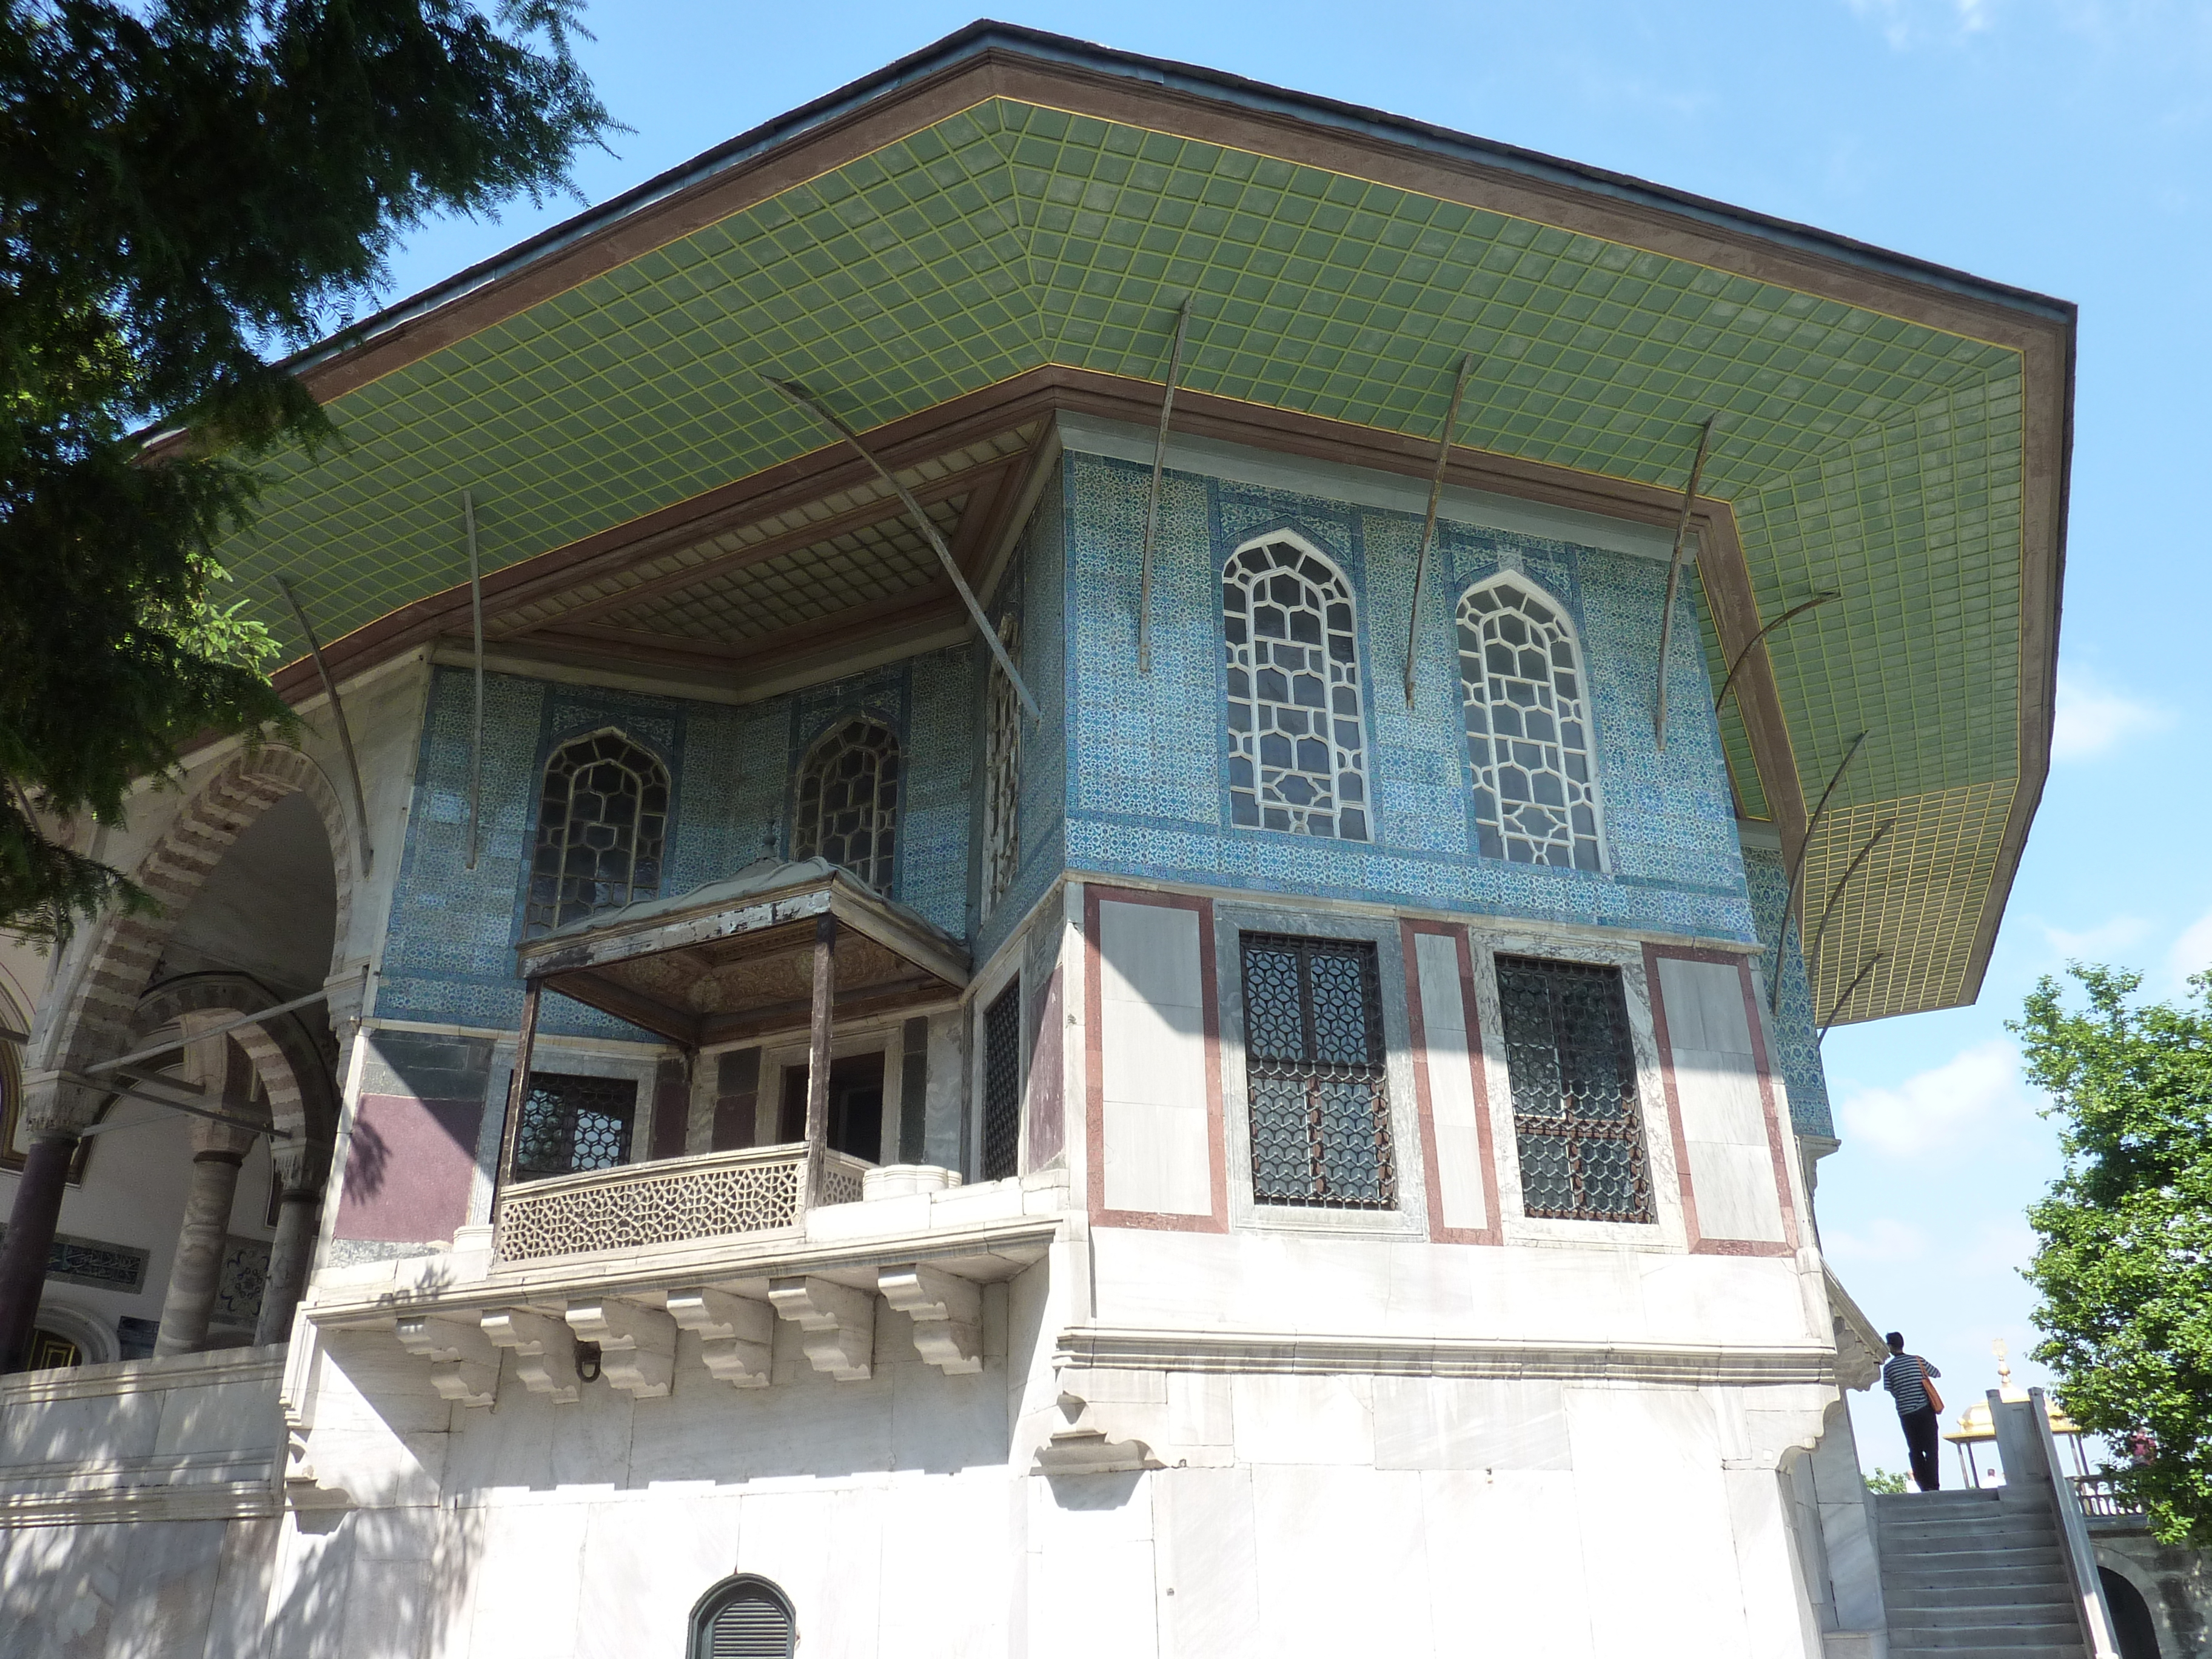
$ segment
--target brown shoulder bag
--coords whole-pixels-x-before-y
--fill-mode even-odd
[[[1923,1384],[1930,1408],[1939,1415],[1944,1411],[1944,1403],[1934,1381],[1929,1376],[1924,1361],[1917,1361],[1923,1379]]]

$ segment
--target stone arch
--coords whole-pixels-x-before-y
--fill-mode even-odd
[[[333,1142],[339,1109],[330,1058],[304,1011],[295,1011],[264,1023],[239,1027],[229,1035],[246,1054],[268,1097],[271,1125],[286,1134],[275,1152],[289,1179],[316,1170]],[[242,974],[208,972],[178,975],[151,988],[139,1002],[133,1026],[132,1042],[141,1045],[161,1028],[193,1012],[247,1014],[276,1006],[279,999],[258,981]]]
[[[343,961],[347,945],[356,866],[355,831],[339,797],[322,769],[307,754],[284,744],[267,744],[234,755],[185,802],[134,872],[134,879],[164,907],[160,915],[115,915],[102,924],[69,998],[52,1012],[52,1024],[39,1045],[40,1070],[79,1070],[123,1051],[137,1020],[138,1006],[170,933],[208,878],[244,830],[279,799],[295,792],[309,798],[322,823],[334,862],[336,896],[332,969]]]

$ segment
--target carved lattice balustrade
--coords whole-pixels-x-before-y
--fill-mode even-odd
[[[501,1195],[496,1218],[496,1253],[501,1261],[514,1261],[796,1228],[804,1218],[805,1145],[793,1143],[644,1163],[609,1170],[596,1170],[517,1184]],[[819,1201],[824,1206],[860,1201],[865,1162],[832,1151],[825,1154]]]

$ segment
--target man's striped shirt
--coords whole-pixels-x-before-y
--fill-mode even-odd
[[[1897,1411],[1902,1415],[1929,1409],[1930,1405],[1924,1386],[1921,1367],[1925,1364],[1928,1376],[1941,1376],[1941,1370],[1916,1355],[1903,1354],[1892,1357],[1882,1368],[1883,1386],[1892,1394]]]

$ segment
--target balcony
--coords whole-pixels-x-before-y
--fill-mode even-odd
[[[644,1163],[512,1184],[500,1196],[494,1220],[494,1254],[502,1264],[798,1229],[804,1219],[808,1146],[800,1142]],[[818,1199],[825,1207],[860,1202],[869,1164],[836,1152],[824,1152]]]

